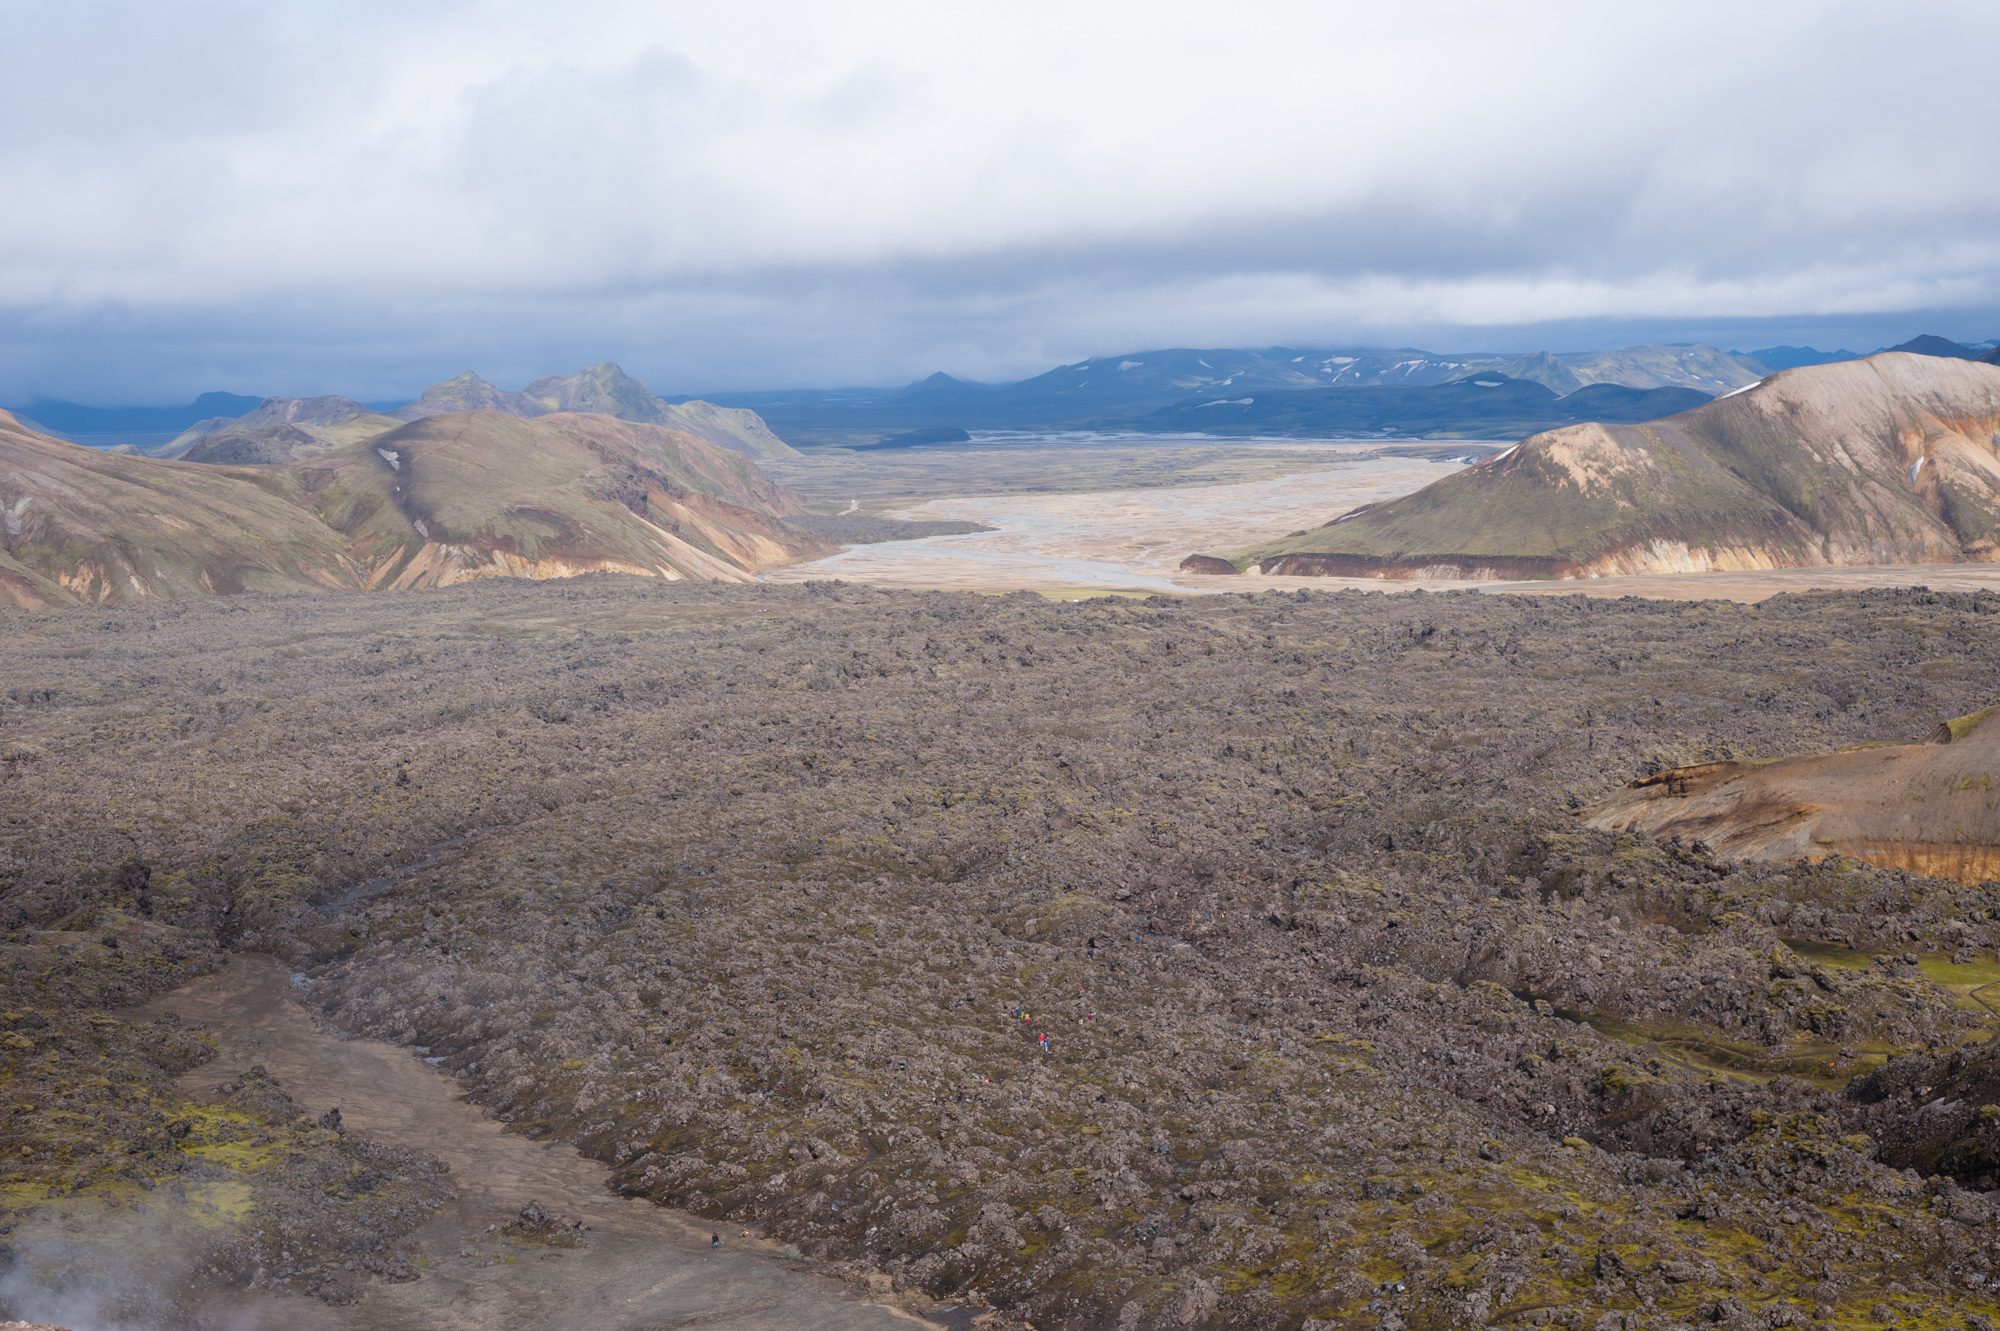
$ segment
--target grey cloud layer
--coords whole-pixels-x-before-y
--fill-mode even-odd
[[[1760,320],[1797,328],[1836,316],[1939,310],[1975,325],[2000,306],[2000,157],[1969,88],[1961,106],[1941,92],[1966,52],[2000,50],[2000,8],[1973,0],[1872,10],[1853,5],[1374,4],[975,6],[665,5],[634,0],[408,5],[45,3],[6,3],[13,69],[0,90],[0,173],[17,205],[0,211],[0,395],[233,386],[391,392],[473,361],[494,374],[613,354],[667,386],[886,380],[934,367],[994,375],[1143,343],[1373,340],[1397,335],[1508,341],[1510,325]]]

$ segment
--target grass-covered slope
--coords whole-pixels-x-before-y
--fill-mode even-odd
[[[1681,415],[1641,425],[1584,424],[1534,436],[1508,452],[1400,500],[1362,510],[1234,557],[1235,566],[1269,573],[1365,576],[1580,577],[1610,574],[1992,559],[2000,551],[2000,371],[1976,363],[1891,353],[1869,360],[1796,369]]]
[[[797,502],[748,458],[675,431],[602,417],[566,414],[523,420],[491,412],[432,416],[340,446],[319,444],[318,456],[284,465],[220,466],[107,453],[36,435],[0,413],[0,603],[30,607],[237,592],[432,586],[491,576],[558,577],[603,570],[694,580],[744,580],[751,572],[829,549],[820,538],[785,525]]]

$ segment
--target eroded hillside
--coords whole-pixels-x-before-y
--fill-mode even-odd
[[[760,569],[829,550],[823,539],[784,522],[801,511],[792,496],[743,456],[667,428],[590,415],[558,414],[528,420],[482,412],[431,416],[280,466],[225,467],[105,453],[33,434],[0,415],[0,599],[25,607],[266,591],[434,587],[495,576],[543,578],[614,572],[672,579],[743,581]]]
[[[1768,860],[1819,859],[1838,854],[1970,883],[2000,878],[2000,707],[1939,723],[1925,742],[1871,745],[1824,754],[1756,763],[1727,762],[1673,769],[1642,778],[1591,812],[1592,826],[1702,841],[1720,853]]]

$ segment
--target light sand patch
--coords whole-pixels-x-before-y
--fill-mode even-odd
[[[890,586],[989,590],[1083,588],[1177,592],[1208,589],[1202,582],[1231,583],[1230,579],[1191,579],[1177,572],[1180,561],[1195,550],[1238,547],[1322,523],[1358,505],[1399,497],[1461,468],[1461,463],[1384,457],[1356,459],[1324,469],[1269,480],[1210,486],[1117,489],[1085,493],[964,497],[929,500],[890,514],[908,520],[971,519],[995,530],[855,547],[832,556],[771,571],[765,579],[786,582],[833,578]],[[1211,590],[1255,590],[1244,583]]]

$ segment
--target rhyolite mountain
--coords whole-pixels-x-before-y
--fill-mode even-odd
[[[1265,573],[1378,577],[1567,578],[1622,574],[2000,559],[2000,368],[1958,359],[1891,352],[1864,360],[1790,370],[1678,416],[1636,425],[1581,424],[1535,435],[1510,450],[1403,498],[1350,512],[1325,525],[1229,557],[1195,556],[1187,567],[1209,573],[1232,567]]]
[[[1479,373],[1455,381],[1431,385],[1386,386],[1362,390],[1323,388],[1263,391],[1234,398],[1215,398],[1180,403],[1142,418],[1145,429],[1232,435],[1343,435],[1389,433],[1401,435],[1515,439],[1534,432],[1581,421],[1643,422],[1708,403],[1710,395],[1688,388],[1638,388],[1598,382],[1561,395],[1540,383],[1495,373]]]
[[[632,422],[658,425],[690,434],[731,451],[764,459],[798,455],[754,411],[696,400],[667,403],[615,364],[599,363],[572,374],[544,376],[518,392],[502,390],[469,371],[426,389],[418,399],[392,413],[397,419],[412,420],[431,415],[467,411],[493,411],[524,418],[564,412],[601,414]]]
[[[1697,842],[1730,857],[1789,862],[1844,854],[1886,867],[1973,883],[2000,878],[2000,801],[1994,797],[1993,776],[2000,768],[2000,706],[1940,723],[1923,742],[1866,746],[1760,762],[1714,762],[1645,775],[1585,814],[1591,827]]]
[[[675,579],[742,582],[761,569],[830,550],[822,539],[784,521],[801,511],[795,499],[744,456],[675,430],[598,415],[561,413],[530,419],[477,411],[422,418],[376,436],[281,465],[227,466],[114,454],[39,435],[0,412],[0,602],[29,607],[227,593],[434,587],[494,576],[549,578],[608,571]]]

